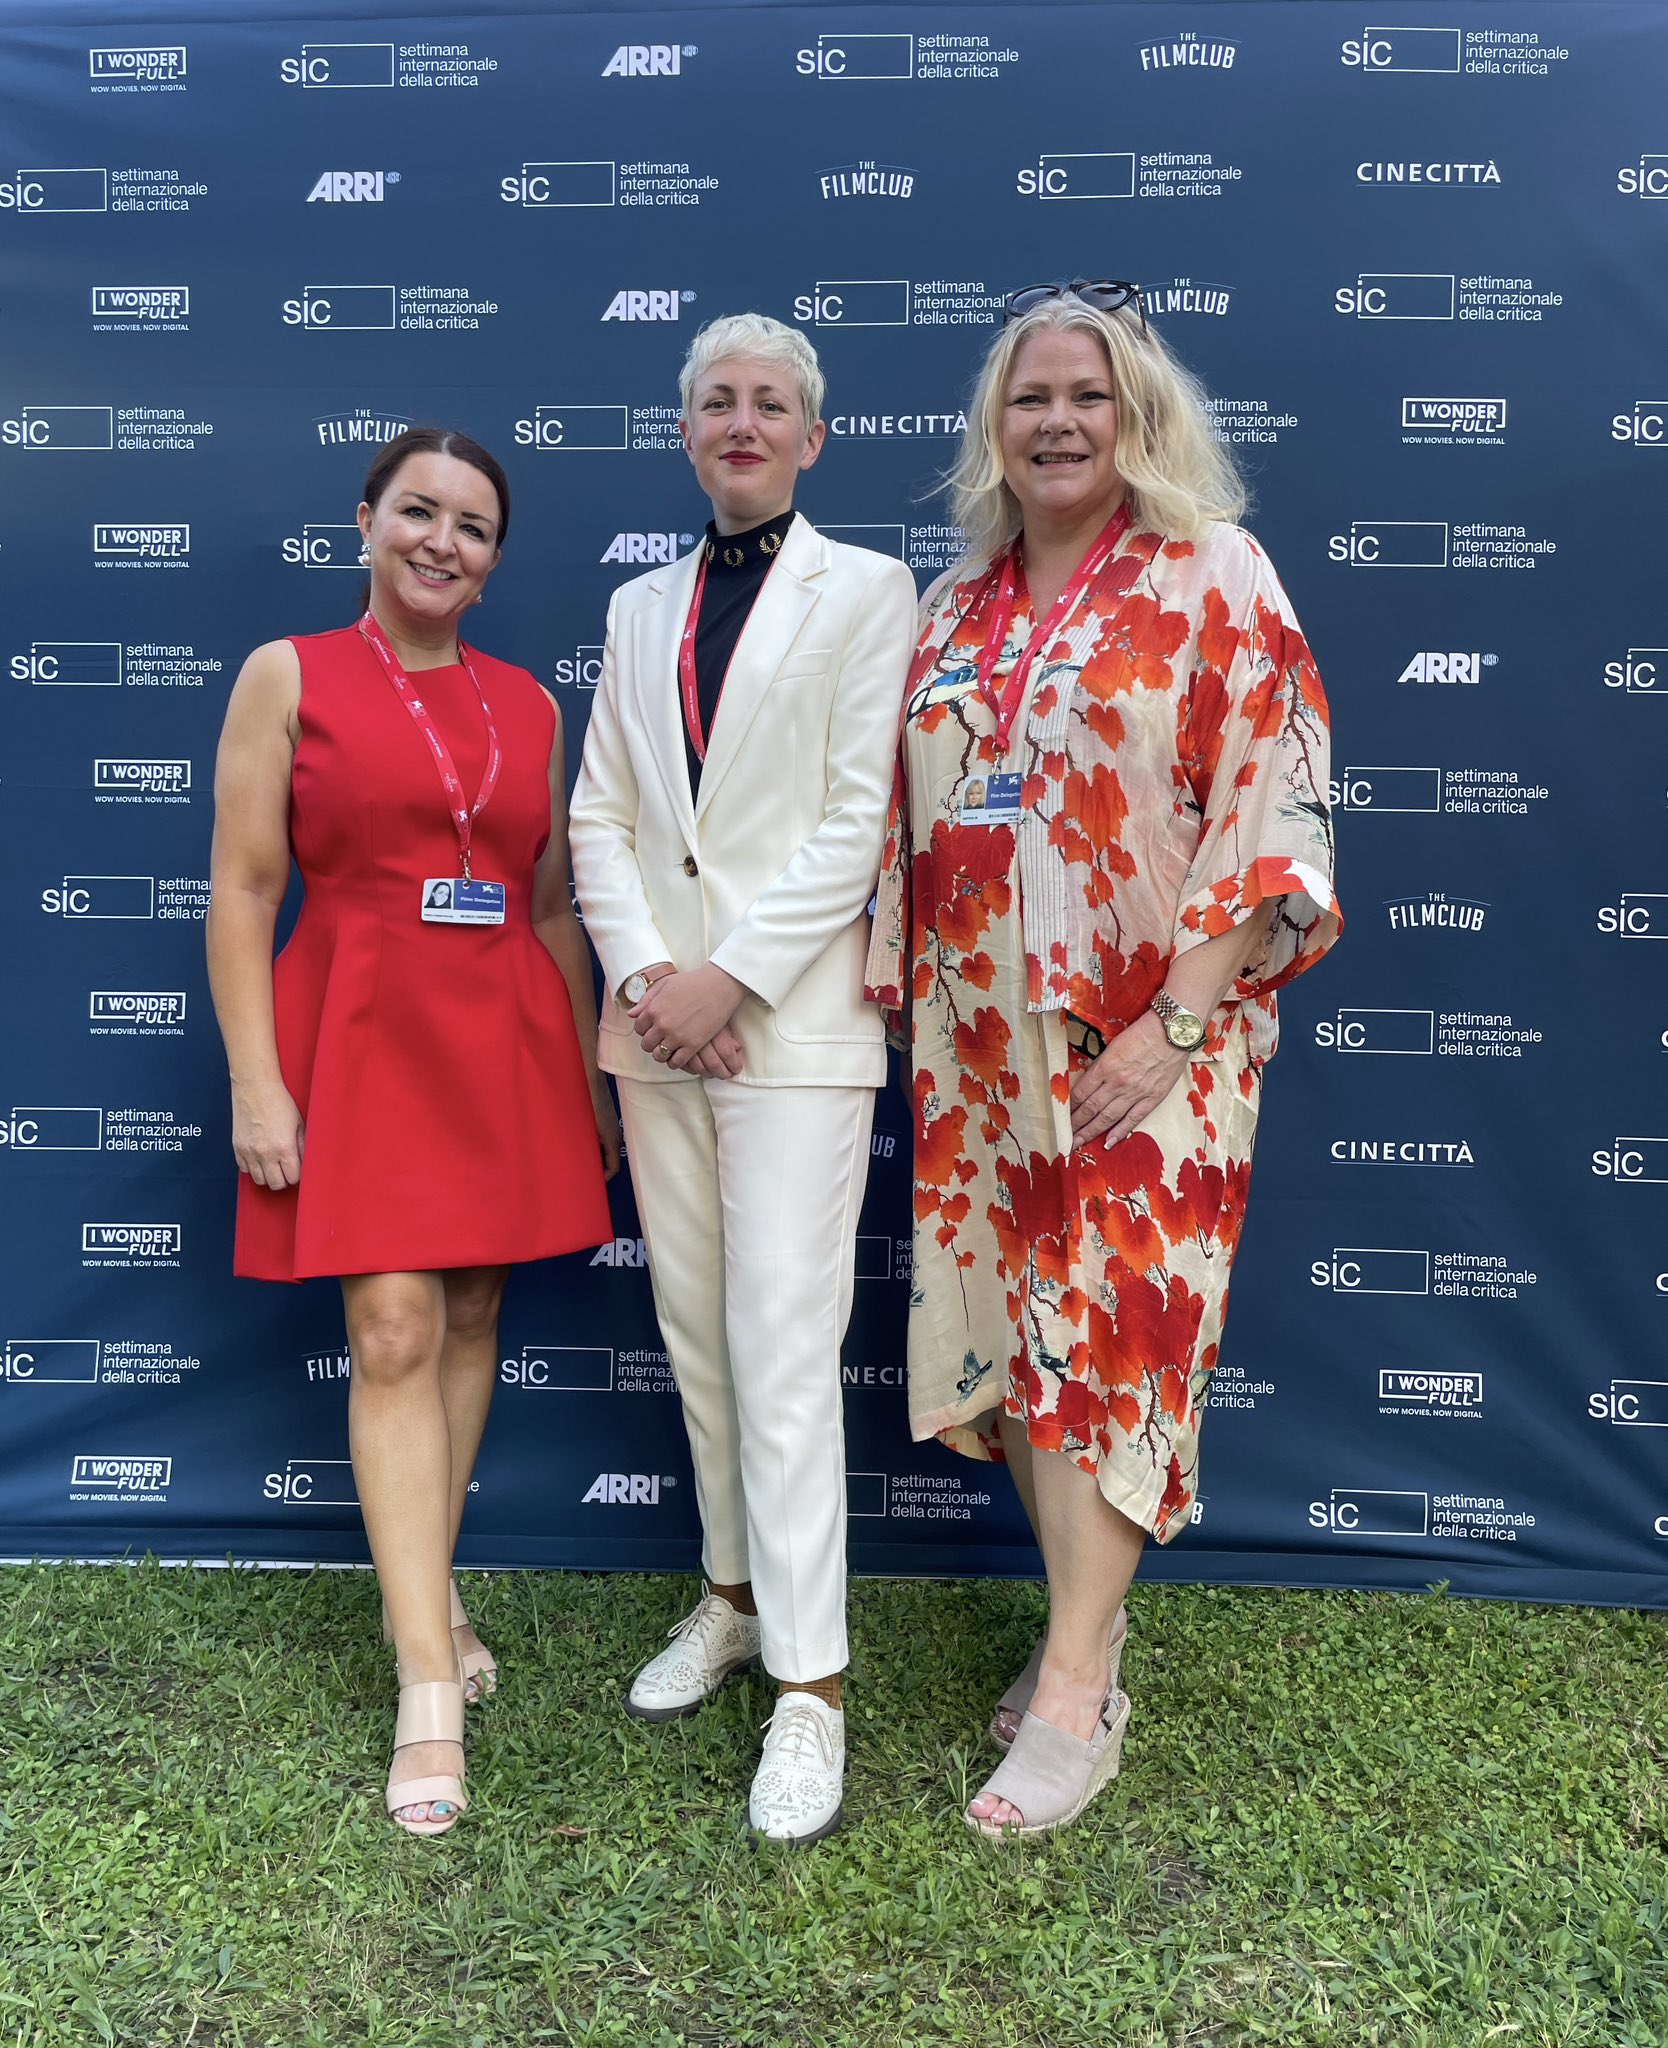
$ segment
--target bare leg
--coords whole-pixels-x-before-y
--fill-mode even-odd
[[[998,1432],[1013,1484],[1040,1548],[1041,1537],[1033,1471],[1033,1455],[1025,1419],[1001,1411],[998,1416]]]
[[[452,1552],[455,1548],[478,1452],[496,1383],[498,1322],[508,1267],[454,1268],[443,1273],[447,1326],[440,1361],[440,1380],[450,1443]],[[485,1649],[470,1622],[454,1627],[453,1638],[460,1654]],[[477,1698],[481,1681],[470,1679],[465,1697]]]
[[[1061,1454],[1033,1452],[1030,1460],[1038,1530],[1050,1591],[1050,1620],[1038,1685],[1030,1711],[1037,1717],[1088,1741],[1093,1735],[1108,1687],[1108,1638],[1137,1564],[1147,1533],[1104,1500],[1095,1478]],[[983,1793],[967,1809],[972,1816],[1005,1825],[1021,1818],[1006,1801]]]
[[[439,1371],[445,1333],[445,1298],[440,1276],[434,1272],[344,1276],[342,1285],[352,1363],[349,1408],[350,1449],[366,1531],[395,1640],[401,1679],[407,1683],[453,1679],[457,1668],[449,1621],[451,1456]],[[389,1780],[462,1773],[460,1746],[430,1742],[396,1752],[397,1766]],[[428,1818],[427,1806],[411,1808],[409,1818]]]

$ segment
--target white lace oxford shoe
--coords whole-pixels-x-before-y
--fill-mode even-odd
[[[834,1833],[843,1822],[844,1713],[812,1694],[790,1690],[781,1694],[769,1723],[760,1763],[752,1784],[749,1805],[749,1825],[757,1838],[788,1843],[809,1844]]]
[[[670,1630],[671,1643],[638,1672],[630,1687],[625,1710],[635,1718],[655,1723],[688,1714],[704,1703],[732,1673],[758,1662],[761,1640],[759,1618],[740,1614],[723,1598],[707,1590],[698,1606]]]

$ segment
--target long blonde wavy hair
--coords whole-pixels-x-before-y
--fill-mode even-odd
[[[1106,353],[1118,412],[1116,466],[1130,490],[1138,526],[1179,539],[1196,539],[1212,522],[1237,520],[1246,507],[1246,491],[1231,457],[1214,436],[1203,387],[1150,328],[1144,333],[1133,309],[1103,312],[1070,295],[1046,300],[999,330],[980,370],[961,451],[946,480],[954,519],[966,535],[968,562],[993,559],[1022,529],[1019,503],[1004,477],[1000,445],[1001,418],[1016,356],[1026,341],[1044,330],[1082,331],[1095,336]]]

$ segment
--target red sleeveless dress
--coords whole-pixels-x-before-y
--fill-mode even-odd
[[[300,730],[292,774],[290,836],[306,898],[293,934],[273,966],[276,1032],[282,1075],[306,1123],[300,1185],[275,1193],[240,1175],[234,1272],[272,1280],[525,1262],[592,1246],[612,1235],[591,1101],[565,982],[531,925],[532,869],[549,836],[548,766],[555,728],[551,705],[528,672],[470,650],[503,744],[501,780],[474,827],[474,874],[506,885],[503,926],[424,925],[419,914],[424,879],[458,874],[458,845],[432,753],[369,646],[355,627],[292,639],[301,660]],[[488,749],[479,699],[463,667],[420,671],[421,691],[472,803]]]

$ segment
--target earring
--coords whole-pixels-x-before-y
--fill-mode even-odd
[[[371,565],[371,554],[368,542],[362,541],[361,548],[357,559],[359,567],[368,569]]]
[[[484,593],[478,593],[473,602],[476,606],[480,604],[484,601]]]

